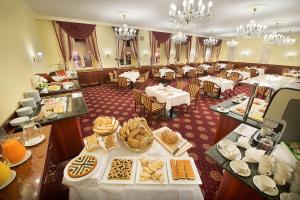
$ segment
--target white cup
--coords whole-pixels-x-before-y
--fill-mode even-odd
[[[266,155],[262,155],[259,162],[258,170],[259,174],[264,175],[272,175],[273,170],[274,166],[274,158]]]
[[[273,178],[277,185],[284,185],[291,179],[291,175],[290,173],[286,174],[281,174],[278,172],[276,173],[275,171],[274,176]]]
[[[260,175],[260,183],[262,191],[272,191],[276,190],[276,184],[273,179],[265,175]]]
[[[276,167],[276,171],[282,173],[292,173],[293,172],[293,168],[283,163],[277,163]]]

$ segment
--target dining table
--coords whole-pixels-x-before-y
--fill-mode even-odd
[[[182,67],[184,75],[185,74],[187,73],[191,70],[196,70],[196,68],[186,65],[187,66]]]
[[[226,63],[217,63],[218,66],[220,66],[220,69],[226,69],[227,65]]]
[[[124,72],[118,76],[120,77],[124,77],[128,79],[133,83],[135,83],[138,78],[140,77],[140,73],[136,71],[126,71],[128,72]]]
[[[291,77],[300,78],[300,70],[290,70],[287,72],[283,73],[283,76],[287,76]]]
[[[159,85],[150,86],[145,88],[145,91],[148,96],[155,97],[159,103],[166,103],[166,111],[170,111],[170,118],[174,117],[173,116],[174,108],[175,106],[184,105],[190,105],[190,94],[187,92],[177,88],[170,86],[164,86],[163,84],[159,84]]]
[[[76,200],[141,200],[139,199],[148,200],[205,200],[198,184],[193,184],[188,185],[180,184],[137,184],[139,183],[131,184],[111,184],[101,183],[110,159],[114,157],[118,157],[143,158],[148,158],[146,157],[166,159],[174,156],[166,150],[158,141],[154,140],[150,149],[145,152],[136,152],[129,149],[119,142],[118,146],[119,147],[107,152],[100,148],[92,152],[87,152],[85,147],[79,155],[91,155],[95,156],[100,164],[95,169],[89,177],[80,181],[75,181],[68,178],[66,168],[64,172],[63,184],[69,187],[69,199]],[[188,158],[188,153],[184,152],[179,158]],[[153,134],[155,134],[154,130]]]
[[[211,69],[212,65],[205,64],[201,64],[203,65],[199,65],[204,68],[204,71],[207,71],[210,67]]]
[[[265,69],[263,68],[261,68],[253,66],[251,67],[244,67],[249,70],[251,69],[255,69],[258,73],[258,75],[262,75],[265,74]]]
[[[210,81],[214,83],[220,87],[221,88],[221,92],[225,92],[227,90],[233,90],[234,86],[234,82],[231,80],[226,79],[219,77],[210,76],[208,75],[209,76],[199,77],[198,79],[203,82],[206,81]]]
[[[162,68],[160,70],[159,68],[160,77],[162,78],[167,75],[165,74],[168,72],[173,72],[175,71],[169,68]],[[175,72],[174,74],[174,79],[175,77]]]

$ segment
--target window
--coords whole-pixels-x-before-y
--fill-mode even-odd
[[[130,42],[128,41],[126,41],[126,47],[125,52],[123,56],[120,60],[120,65],[131,65],[132,63],[132,59],[130,47]]]
[[[72,53],[72,61],[70,64],[71,66],[72,64],[75,69],[80,69],[88,67],[93,67],[94,63],[93,59],[86,43],[85,40],[81,40],[75,39],[73,52]]]

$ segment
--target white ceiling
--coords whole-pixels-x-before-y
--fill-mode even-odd
[[[181,8],[182,0],[22,0],[37,16],[44,18],[63,18],[73,20],[83,20],[100,23],[101,22],[117,25],[125,23],[119,12],[126,11],[128,14],[125,21],[131,26],[141,28],[146,28],[154,30],[169,31],[175,31],[170,26],[168,13],[171,2],[176,3],[177,7]],[[300,0],[213,0],[213,15],[211,20],[203,23],[195,27],[189,27],[182,30],[184,32],[199,35],[209,35],[212,30],[215,36],[230,36],[235,34],[236,27],[241,24],[246,24],[252,17],[252,13],[248,7],[254,4],[260,5],[255,15],[257,22],[268,26],[270,32],[275,26],[276,21],[280,23],[278,29],[283,32],[287,32],[291,29],[294,32],[300,32]]]

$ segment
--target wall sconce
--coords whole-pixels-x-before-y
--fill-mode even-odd
[[[242,57],[249,57],[250,55],[250,51],[246,50],[244,51],[242,51],[241,54]]]
[[[111,57],[110,56],[110,52],[107,52],[106,55],[107,58]]]
[[[295,52],[288,52],[287,51],[286,56],[288,59],[292,59],[296,57],[297,55],[297,53]]]
[[[34,62],[39,63],[42,61],[43,57],[43,53],[41,52],[37,52],[36,56],[33,58]]]

